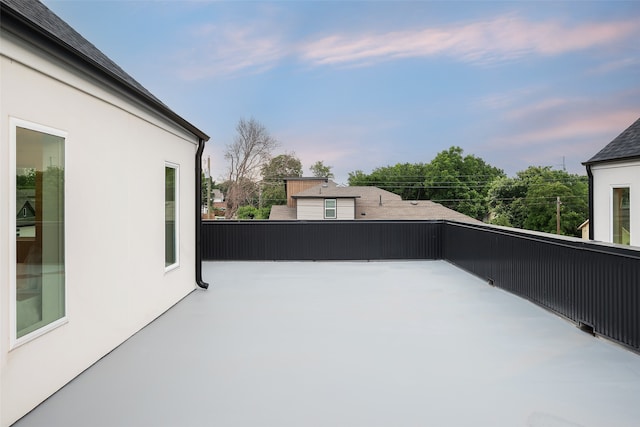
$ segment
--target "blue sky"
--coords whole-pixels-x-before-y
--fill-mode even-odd
[[[252,117],[264,124],[281,145],[274,154],[295,153],[309,176],[309,166],[319,159],[332,167],[338,182],[345,183],[349,172],[402,163],[428,162],[439,152],[455,144],[511,175],[531,165],[562,167],[564,156],[567,172],[585,174],[583,163],[640,116],[640,1],[496,1],[279,1],[275,2],[217,1],[142,1],[44,0],[48,6],[175,111],[211,136],[204,156],[211,156],[213,178],[220,180],[226,175],[225,146],[233,141],[238,119]]]

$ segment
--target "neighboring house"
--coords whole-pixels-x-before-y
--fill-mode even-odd
[[[222,203],[224,200],[224,196],[221,190],[217,189],[213,189],[212,191],[213,203]]]
[[[208,136],[175,113],[41,3],[35,0],[0,0],[0,189],[0,405],[0,426],[10,425],[191,292],[197,284],[207,287],[201,280],[198,245],[201,154]]]
[[[202,219],[210,219],[214,215],[215,211],[224,211],[226,208],[226,203],[224,200],[224,196],[222,192],[218,189],[213,189],[211,192],[211,196],[210,203],[212,207],[211,215],[209,215],[209,210],[206,204],[206,200],[202,208],[202,215],[203,213]]]
[[[585,163],[589,178],[590,239],[628,245],[640,246],[640,118]]]
[[[341,187],[329,180],[322,180],[322,183],[293,194],[287,194],[288,206],[272,206],[270,220],[426,220],[443,219],[474,223],[482,222],[433,202],[426,200],[409,201],[401,199],[400,195],[372,186],[353,186]]]

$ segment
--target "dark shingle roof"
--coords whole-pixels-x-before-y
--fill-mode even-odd
[[[630,126],[595,155],[590,159],[583,163],[586,165],[603,162],[636,158],[640,158],[640,118]]]
[[[9,16],[18,20],[21,24],[45,38],[90,66],[94,70],[124,86],[129,92],[141,99],[148,105],[160,112],[195,135],[207,141],[208,136],[174,112],[128,74],[120,67],[81,35],[44,5],[36,0],[0,0],[3,21]]]

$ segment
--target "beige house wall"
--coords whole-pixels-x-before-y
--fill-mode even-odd
[[[297,220],[325,220],[324,215],[324,199],[318,198],[301,198],[297,200]],[[336,218],[338,220],[353,220],[355,217],[355,199],[349,198],[339,198],[336,203],[337,207]]]

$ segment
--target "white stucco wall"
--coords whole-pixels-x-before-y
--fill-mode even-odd
[[[310,198],[301,198],[297,200],[297,220],[324,220],[324,199],[318,198],[308,199]],[[345,198],[338,198],[336,205],[336,219],[341,220],[353,220],[355,216],[355,199]]]
[[[0,280],[0,426],[9,425],[193,290],[195,286],[195,202],[194,173],[197,138],[79,71],[44,54],[3,31],[0,50]],[[11,216],[15,217],[15,193],[10,175],[10,123],[12,117],[59,130],[67,133],[65,179],[66,323],[22,345],[11,348],[10,340],[11,286],[15,286],[15,279],[9,272],[15,260],[15,229],[11,230]],[[165,273],[164,258],[164,175],[165,161],[179,165],[180,226],[179,268]]]
[[[593,229],[595,240],[607,242],[612,242],[612,189],[618,187],[630,187],[630,223],[631,245],[640,247],[640,161],[636,162],[619,162],[592,166],[593,180],[593,196],[594,200],[593,215],[593,220],[590,225]]]

